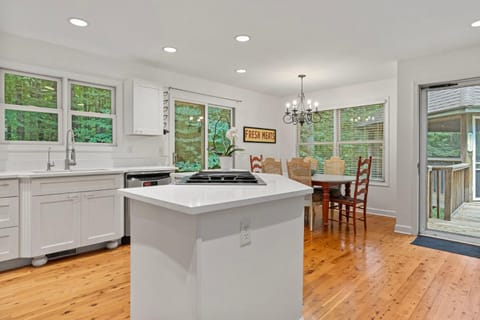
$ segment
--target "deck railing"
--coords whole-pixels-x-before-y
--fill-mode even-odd
[[[452,213],[464,203],[469,201],[471,184],[470,181],[470,164],[466,163],[460,163],[462,164],[446,165],[435,165],[427,166],[428,170],[428,214],[431,219],[436,214],[436,218],[442,218],[445,220],[450,220]],[[441,213],[443,208],[443,215]]]

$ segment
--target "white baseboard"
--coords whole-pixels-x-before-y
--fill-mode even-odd
[[[412,226],[396,224],[394,230],[397,233],[407,234],[411,235],[416,234],[413,230]]]
[[[368,213],[381,216],[391,217],[396,218],[396,211],[392,210],[375,208],[367,207],[367,213]]]

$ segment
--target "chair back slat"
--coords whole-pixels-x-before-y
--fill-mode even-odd
[[[262,165],[263,155],[258,156],[254,155],[250,155],[250,171],[253,172],[262,172]]]
[[[295,158],[290,161],[287,161],[287,167],[288,177],[299,182],[307,185],[312,187],[311,172],[311,164],[305,161],[301,158]]]
[[[281,175],[283,174],[281,160],[276,160],[273,158],[269,157],[262,161],[262,172],[265,173],[277,174]]]
[[[303,160],[310,163],[311,167],[311,170],[314,170],[316,172],[318,169],[318,164],[319,164],[318,160],[310,156],[308,156],[303,159]]]
[[[359,196],[362,196],[363,200],[363,205],[366,206],[370,178],[372,159],[371,155],[369,158],[363,159],[359,156],[357,167],[357,172],[356,176],[355,189],[353,198],[354,204],[358,198],[360,201]]]
[[[341,159],[338,157],[333,156],[329,159],[325,160],[324,167],[324,172],[325,174],[338,175],[343,175],[345,170],[345,161]]]

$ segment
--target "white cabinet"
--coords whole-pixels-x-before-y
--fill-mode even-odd
[[[79,232],[81,204],[81,194],[57,194],[55,195],[45,195],[32,197],[32,211],[31,218],[32,228],[31,232],[32,250],[32,256],[39,256],[51,253],[80,247],[80,236]]]
[[[125,102],[124,123],[126,134],[137,135],[163,135],[163,87],[143,81],[134,79],[136,80],[126,80],[124,84],[124,98]]]
[[[7,228],[0,229],[0,261],[4,261],[14,259],[19,256],[19,248],[18,231],[18,227],[13,227]]]
[[[4,261],[14,259],[19,257],[19,230],[18,226],[19,222],[19,213],[18,180],[14,179],[10,179],[6,180],[0,180],[0,261]]]
[[[123,214],[119,220],[118,212],[122,211],[120,206],[121,202],[118,201],[118,197],[116,190],[104,190],[106,191],[90,192],[84,193],[83,196],[81,218],[81,245],[87,245],[117,239],[123,235]]]
[[[109,241],[112,248],[123,235],[124,227],[123,198],[117,194],[117,189],[123,187],[123,174],[106,174],[98,175],[24,179],[21,183],[22,193],[25,197],[22,208],[21,257],[34,257],[33,265],[40,265],[46,262],[45,255],[57,252]]]

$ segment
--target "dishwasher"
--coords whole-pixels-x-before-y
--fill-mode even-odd
[[[149,187],[153,186],[166,185],[171,183],[171,179],[170,175],[171,171],[159,171],[155,172],[133,172],[125,174],[125,188]],[[125,236],[122,242],[125,243],[129,243],[130,237],[130,209],[129,200],[125,199],[124,207],[125,217]]]

